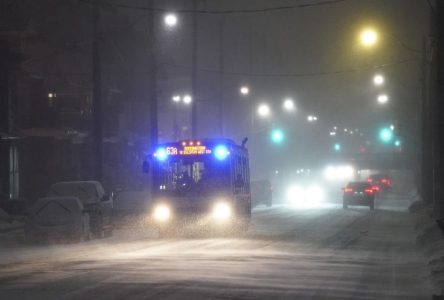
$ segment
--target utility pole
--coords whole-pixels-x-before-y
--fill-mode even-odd
[[[93,138],[94,168],[95,180],[102,181],[103,177],[103,147],[102,140],[103,142],[102,117],[102,92],[101,69],[101,61],[99,45],[99,29],[100,13],[99,0],[95,0],[92,6],[92,32],[93,45],[92,53],[93,75],[93,100],[92,104],[93,118]]]
[[[219,31],[219,40],[220,38],[219,47],[220,47],[219,54],[219,127],[220,125],[219,130],[220,137],[224,137],[224,80],[224,29],[225,17],[222,15],[221,17]]]
[[[157,53],[157,40],[155,26],[155,17],[153,9],[154,7],[154,0],[148,0],[148,7],[151,8],[148,12],[148,20],[149,18],[148,31],[149,44],[148,46],[149,50],[148,57],[148,68],[150,72],[148,79],[149,80],[148,85],[149,92],[148,90],[150,109],[150,138],[151,150],[154,150],[155,145],[158,143],[158,116],[157,93],[157,65],[156,61]]]
[[[197,29],[197,0],[193,0],[193,4],[192,35],[192,75],[191,73],[192,81],[192,93],[193,101],[191,105],[191,121],[192,137],[193,139],[197,138],[197,103],[199,99],[197,88]]]

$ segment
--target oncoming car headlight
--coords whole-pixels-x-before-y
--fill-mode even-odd
[[[164,222],[169,220],[171,216],[171,211],[169,207],[165,205],[161,204],[157,206],[156,206],[153,212],[153,216],[156,221]]]
[[[315,184],[307,186],[290,186],[287,191],[287,202],[294,207],[303,208],[314,208],[318,207],[323,202],[325,197],[325,193],[322,187]]]
[[[226,202],[218,202],[213,206],[212,215],[215,220],[226,220],[230,218],[232,214],[232,209],[230,204]]]

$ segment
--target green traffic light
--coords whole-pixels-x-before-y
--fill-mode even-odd
[[[274,129],[271,133],[271,138],[272,142],[276,144],[280,144],[284,141],[285,137],[284,132],[280,129]]]
[[[340,151],[341,149],[341,145],[339,143],[335,143],[334,146],[334,150],[336,151]]]
[[[379,137],[382,142],[386,143],[390,142],[393,138],[393,131],[391,129],[387,128],[382,128],[379,132]]]
[[[396,140],[395,142],[395,146],[398,147],[402,146],[401,145],[401,141],[400,140]]]

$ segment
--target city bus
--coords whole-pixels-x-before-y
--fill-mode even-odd
[[[150,210],[151,218],[158,229],[161,235],[169,235],[188,224],[200,225],[206,229],[229,231],[242,231],[247,229],[251,214],[251,201],[249,163],[248,151],[245,146],[246,140],[240,146],[227,139],[204,139],[200,140],[187,140],[157,145],[153,153],[149,154],[143,165],[144,172],[152,172],[151,183],[152,204]]]

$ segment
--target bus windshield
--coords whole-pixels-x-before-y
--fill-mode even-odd
[[[229,163],[217,161],[211,157],[205,156],[176,156],[162,162],[157,162],[154,166],[154,176],[153,181],[155,193],[179,196],[202,195],[212,194],[215,192],[223,192],[230,189],[230,172]]]

